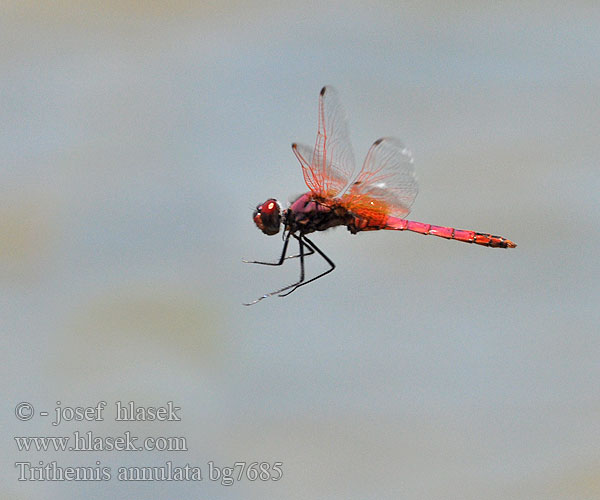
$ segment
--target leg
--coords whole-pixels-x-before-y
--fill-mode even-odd
[[[280,297],[284,297],[290,294],[298,288],[318,279],[333,271],[335,269],[335,265],[331,259],[326,255],[310,240],[305,236],[302,235],[298,238],[302,245],[302,238],[306,246],[316,252],[320,254],[326,261],[330,265],[329,269],[315,277],[314,277],[307,281],[304,281],[304,272],[303,259],[301,255],[301,278],[296,284],[286,288],[280,291],[284,291],[289,288],[294,287],[289,291],[283,294],[279,294]]]
[[[242,304],[247,306],[255,304],[262,300],[271,296],[280,294],[282,292],[291,288],[296,289],[304,280],[305,273],[304,270],[304,259],[305,253],[304,249],[308,247],[304,242],[302,238],[295,235],[293,236],[298,240],[299,244],[299,252],[298,257],[300,257],[300,276],[298,281],[290,285],[284,287],[272,292],[268,293],[249,303]],[[279,265],[284,260],[285,250],[283,254],[279,264],[270,264],[273,265]],[[284,248],[287,244],[289,239],[289,235],[288,234]],[[308,255],[314,253],[314,249],[313,251]]]
[[[282,254],[277,262],[250,261],[243,259],[242,262],[247,263],[251,263],[265,265],[278,266],[283,264],[284,260],[286,260],[301,257],[301,254],[298,254],[290,256],[285,256],[291,234],[289,232],[284,241],[284,245],[282,250]],[[304,256],[312,255],[315,251],[313,249],[307,246],[309,252],[304,253]]]
[[[307,256],[314,254],[315,252],[312,248],[307,245],[306,244],[304,248],[306,249],[303,256],[306,257]],[[291,259],[300,257],[302,256],[301,253],[290,256],[288,256],[284,259]]]
[[[283,247],[281,255],[278,261],[276,262],[271,262],[253,261],[243,260],[244,263],[252,263],[264,265],[278,266],[282,265],[286,257],[285,257],[287,250],[288,245],[291,234],[289,231],[287,235],[285,238]]]

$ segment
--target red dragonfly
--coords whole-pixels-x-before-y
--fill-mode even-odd
[[[276,294],[281,297],[288,295],[297,289],[333,271],[335,265],[331,259],[308,238],[307,234],[343,225],[353,234],[363,231],[382,230],[411,231],[490,247],[513,248],[517,245],[506,238],[489,234],[438,226],[404,219],[408,214],[418,191],[411,153],[399,140],[387,137],[376,140],[370,148],[359,172],[355,173],[355,165],[344,113],[335,90],[331,86],[322,87],[319,98],[319,123],[315,149],[298,144],[292,144],[293,151],[301,165],[305,182],[310,191],[300,196],[284,211],[277,199],[271,198],[257,206],[253,214],[253,220],[260,230],[268,235],[276,235],[283,225],[283,249],[277,262],[243,261],[250,263],[277,266],[282,265],[286,259],[300,258],[300,276],[298,281],[262,296],[246,305],[251,305]],[[329,264],[329,269],[310,279],[305,279],[304,257],[318,253]],[[299,254],[290,256],[286,255],[291,236],[299,242]]]

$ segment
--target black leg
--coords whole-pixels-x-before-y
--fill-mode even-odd
[[[298,281],[292,284],[275,291],[268,293],[249,303],[245,303],[244,305],[253,305],[266,298],[276,295],[283,297],[287,296],[301,286],[302,286],[318,279],[329,273],[335,269],[335,265],[332,260],[319,249],[313,242],[303,235],[298,236],[294,234],[293,236],[297,239],[299,243],[300,271],[300,276]],[[328,270],[305,282],[304,256],[312,254],[316,252],[322,256],[330,266]],[[310,253],[305,252],[305,248],[311,250]],[[291,290],[286,293],[281,293],[287,290]]]
[[[305,249],[309,250],[304,252],[304,257],[306,257],[315,253],[315,252],[312,248],[307,245],[305,245]],[[291,259],[300,257],[303,256],[299,253],[291,256],[288,256],[284,259]]]
[[[304,243],[303,238],[293,235],[299,242],[299,252],[298,256],[300,257],[300,276],[298,281],[290,285],[281,288],[272,292],[268,293],[249,303],[242,304],[249,306],[255,304],[264,299],[274,295],[277,295],[291,288],[295,288],[304,281],[305,272],[304,271],[304,258],[305,254],[304,249],[310,247]],[[286,242],[284,246],[287,246],[289,236],[286,238]],[[313,249],[309,255],[315,252]],[[281,261],[283,261],[283,252]]]
[[[310,240],[306,236],[302,235],[299,238],[302,243],[302,238],[306,246],[321,255],[331,267],[329,269],[315,277],[314,277],[307,281],[304,281],[304,272],[303,259],[301,256],[301,279],[295,285],[291,290],[283,294],[279,294],[280,297],[284,297],[290,294],[298,288],[316,280],[320,278],[333,271],[336,267],[332,260],[325,254]]]
[[[244,263],[251,263],[265,265],[278,266],[282,265],[286,257],[285,258],[290,237],[292,233],[288,232],[287,236],[285,238],[283,247],[281,255],[277,262],[271,262],[253,261],[243,260]]]
[[[301,255],[297,254],[289,256],[285,256],[291,234],[292,233],[288,233],[284,240],[284,244],[280,258],[277,262],[250,261],[243,259],[242,262],[247,263],[251,263],[265,265],[278,266],[283,264],[284,260],[286,260],[301,257]],[[313,249],[307,246],[309,252],[307,252],[303,255],[306,256],[311,255],[315,253]],[[294,235],[295,239],[298,237]]]

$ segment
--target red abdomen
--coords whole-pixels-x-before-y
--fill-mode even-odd
[[[431,235],[459,241],[492,247],[505,248],[513,248],[517,246],[514,242],[503,237],[489,234],[466,230],[462,230],[449,227],[444,227],[392,217],[388,217],[386,225],[380,229],[393,230],[406,230],[426,235]]]

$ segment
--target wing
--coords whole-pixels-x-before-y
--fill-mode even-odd
[[[355,171],[355,162],[349,138],[345,115],[336,92],[332,87],[326,86],[321,90],[319,98],[319,127],[315,147],[309,162],[307,149],[297,145],[293,145],[294,152],[301,163],[306,184],[311,191],[318,196],[330,198],[339,194],[347,186]]]
[[[418,185],[414,174],[413,159],[411,153],[398,139],[390,138],[384,138],[376,140],[368,152],[361,170],[341,198],[341,203],[351,211],[358,214],[371,214],[373,211],[396,217],[403,218],[410,212],[410,208],[418,192]]]
[[[295,155],[301,164],[304,173],[305,169],[310,169],[311,165],[311,161],[313,153],[313,149],[308,146],[303,144],[293,143],[292,145],[292,149]]]

